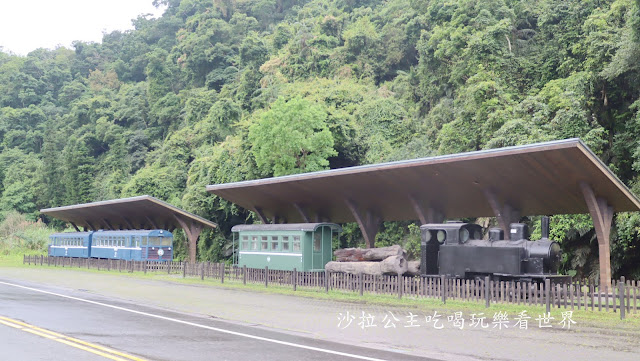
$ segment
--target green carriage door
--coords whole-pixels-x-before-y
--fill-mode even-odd
[[[320,227],[313,232],[312,253],[312,260],[311,269],[317,270],[324,269],[325,264],[328,262],[326,255],[331,253],[331,231],[329,227],[323,227]]]

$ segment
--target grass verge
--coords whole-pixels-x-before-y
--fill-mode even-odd
[[[22,255],[0,256],[0,267],[16,267],[44,269],[54,269],[113,275],[173,283],[222,288],[243,291],[271,294],[276,294],[358,304],[365,310],[367,306],[384,307],[391,309],[414,310],[426,315],[437,311],[444,319],[455,312],[461,312],[468,317],[472,314],[478,316],[483,313],[489,324],[496,312],[506,312],[511,320],[522,311],[526,311],[531,318],[529,322],[537,325],[535,318],[545,313],[545,307],[536,305],[496,303],[486,309],[484,301],[465,301],[450,299],[444,303],[438,298],[424,298],[404,297],[400,299],[395,295],[366,293],[361,297],[358,292],[331,290],[327,293],[323,288],[316,288],[298,287],[295,292],[291,286],[270,284],[266,288],[263,283],[249,283],[243,285],[242,280],[238,280],[226,278],[223,284],[219,279],[192,277],[182,278],[182,274],[151,273],[104,270],[46,266],[30,266],[22,264]],[[640,313],[627,313],[625,320],[620,320],[619,313],[600,311],[594,311],[573,309],[572,319],[581,327],[596,328],[601,331],[625,332],[631,335],[640,337]],[[556,318],[552,322],[555,328],[562,318],[562,312],[571,311],[570,307],[552,307],[550,315]]]

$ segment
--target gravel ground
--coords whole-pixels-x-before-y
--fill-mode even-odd
[[[571,359],[640,360],[640,331],[601,329],[573,323],[570,330],[562,329],[558,323],[561,319],[560,311],[551,314],[556,317],[551,328],[538,328],[537,315],[529,315],[528,329],[518,329],[515,324],[515,315],[509,315],[508,329],[495,321],[492,314],[484,321],[488,328],[470,327],[470,315],[464,315],[465,323],[462,330],[455,326],[455,315],[441,314],[439,318],[421,311],[326,300],[248,291],[211,286],[182,284],[160,280],[153,280],[110,274],[90,273],[79,270],[31,268],[0,268],[0,279],[7,281],[23,281],[117,298],[161,308],[254,325],[309,337],[446,360],[562,360]]]

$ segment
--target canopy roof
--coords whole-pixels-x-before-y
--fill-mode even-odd
[[[501,204],[508,204],[523,215],[574,214],[589,212],[580,184],[587,184],[598,197],[604,198],[615,211],[640,211],[640,201],[600,160],[580,139],[569,139],[559,141],[379,164],[346,168],[257,180],[206,186],[208,191],[245,208],[259,212],[265,217],[278,218],[287,222],[302,222],[309,219],[324,220],[339,223],[356,221],[353,208],[366,209],[385,221],[417,220],[416,206],[437,210],[444,218],[495,216],[490,198]]]
[[[94,230],[101,229],[115,230],[122,229],[165,229],[170,230],[178,228],[183,228],[180,221],[205,227],[216,228],[217,224],[148,195],[105,201],[43,209],[39,212],[70,223],[76,226]]]
[[[232,227],[232,232],[253,231],[302,231],[309,232],[316,231],[319,227],[324,226],[330,227],[332,231],[338,232],[342,232],[342,228],[338,225],[333,223],[287,223],[283,224],[260,224],[238,225]]]

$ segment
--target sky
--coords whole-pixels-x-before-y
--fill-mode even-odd
[[[100,42],[103,34],[116,30],[123,30],[132,29],[131,20],[142,14],[151,13],[158,18],[162,13],[162,9],[156,9],[152,4],[153,0],[4,0],[0,0],[0,46],[4,52],[10,52],[20,55],[25,55],[29,52],[38,48],[54,49],[59,45],[69,48],[74,40]]]

